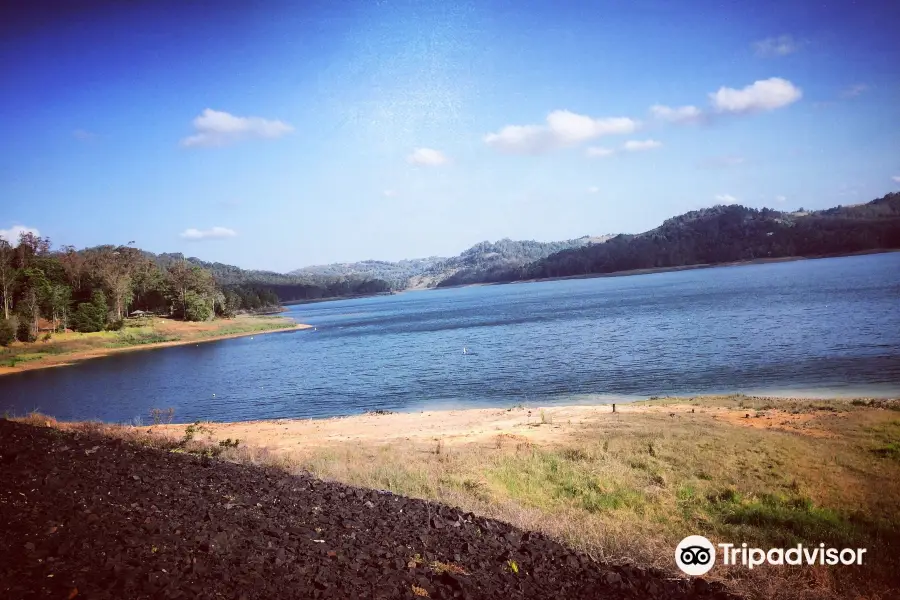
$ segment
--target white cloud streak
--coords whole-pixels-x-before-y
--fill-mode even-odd
[[[248,139],[273,139],[281,137],[293,131],[293,126],[278,120],[270,120],[259,117],[239,117],[228,113],[207,108],[193,122],[196,133],[181,140],[181,145],[187,147],[201,147],[220,146]]]
[[[892,176],[892,180],[896,183],[900,183],[900,175],[896,175],[898,176]]]
[[[416,148],[411,154],[406,157],[409,164],[425,166],[439,166],[447,163],[448,159],[443,153],[437,150],[428,148]]]
[[[777,203],[781,204],[785,202],[787,200],[786,196],[782,195],[776,195],[774,199]]]
[[[737,198],[729,194],[719,194],[715,196],[715,200],[720,203],[729,205],[734,204],[738,202]]]
[[[595,186],[590,186],[592,187],[587,188],[587,192],[591,194],[595,194],[599,192],[600,191],[599,187]]]
[[[201,230],[194,228],[185,229],[179,236],[181,239],[189,241],[199,241],[225,239],[234,237],[238,234],[233,230],[229,228],[215,226],[206,230]]]
[[[866,84],[859,83],[849,86],[841,91],[840,96],[845,99],[858,97],[868,90],[869,86]]]
[[[18,244],[20,234],[25,233],[30,233],[36,236],[40,236],[39,230],[35,228],[19,225],[14,225],[7,229],[0,229],[0,238],[5,240],[14,246]]]
[[[609,148],[601,147],[588,147],[585,151],[586,156],[593,158],[602,158],[611,156],[615,154],[615,150]]]
[[[548,114],[545,125],[508,125],[497,132],[485,135],[483,139],[487,145],[501,152],[516,154],[540,154],[557,149],[571,146],[606,135],[618,135],[632,133],[640,126],[639,122],[626,117],[594,118],[564,110],[557,110]]]
[[[757,56],[769,58],[789,55],[799,50],[803,43],[796,40],[790,35],[780,35],[780,36],[768,38],[754,42],[752,45]]]
[[[623,150],[630,152],[637,152],[650,150],[662,147],[662,143],[656,140],[649,139],[647,140],[628,140],[623,146]]]
[[[687,105],[679,107],[672,107],[657,104],[650,107],[650,111],[654,118],[661,121],[680,124],[687,124],[696,123],[702,120],[703,116],[703,112],[698,107],[691,105]]]
[[[802,90],[789,81],[781,78],[774,77],[766,80],[759,80],[739,90],[734,88],[722,87],[716,92],[709,94],[712,105],[718,112],[735,113],[740,114],[774,110],[786,106],[799,100],[802,96]]]

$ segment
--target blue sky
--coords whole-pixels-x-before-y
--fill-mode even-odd
[[[132,241],[151,252],[175,251],[245,267],[280,270],[337,261],[453,255],[486,238],[554,240],[609,233],[642,231],[687,210],[726,202],[789,209],[858,203],[900,189],[900,41],[896,33],[900,4],[885,2],[646,0],[624,2],[378,0],[362,2],[120,2],[38,3],[0,13],[0,123],[0,233],[31,227],[59,244],[82,246]]]

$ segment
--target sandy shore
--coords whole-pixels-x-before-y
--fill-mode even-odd
[[[811,422],[813,415],[805,413],[794,414],[786,407],[761,411],[714,405],[716,397],[709,397],[693,403],[687,398],[674,398],[664,403],[632,402],[617,404],[614,414],[611,405],[468,409],[409,413],[370,414],[320,419],[288,419],[222,423],[212,422],[204,423],[204,434],[208,440],[240,439],[242,443],[266,448],[276,452],[325,447],[349,443],[368,444],[389,444],[395,442],[430,443],[440,440],[447,445],[483,444],[494,445],[499,435],[513,442],[545,445],[564,442],[574,434],[593,425],[614,422],[634,414],[669,417],[673,420],[684,418],[709,418],[721,423],[741,427],[784,431],[817,437],[827,434]],[[184,423],[146,427],[153,430],[180,437],[184,432]],[[839,413],[827,413],[837,420]],[[786,399],[771,399],[774,404]]]
[[[313,327],[305,324],[297,324],[291,327],[257,331],[251,331],[226,334],[194,339],[189,339],[161,342],[114,348],[98,348],[82,351],[48,356],[40,360],[24,362],[13,367],[7,366],[0,366],[0,376],[26,371],[71,365],[76,362],[127,352],[156,349],[177,346],[206,343],[227,339],[306,329]]]

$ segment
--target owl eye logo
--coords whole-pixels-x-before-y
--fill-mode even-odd
[[[704,575],[713,567],[715,560],[715,548],[711,542],[706,538],[702,536],[692,535],[682,540],[675,549],[674,556],[677,566],[685,573],[692,576]]]
[[[701,546],[689,546],[682,549],[680,554],[681,562],[687,565],[705,565],[710,562],[712,556],[709,549]]]

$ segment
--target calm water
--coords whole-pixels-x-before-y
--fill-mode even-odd
[[[738,391],[775,394],[900,396],[900,253],[623,277],[414,292],[393,296],[296,306],[287,315],[318,330],[285,332],[197,345],[123,354],[63,368],[29,372],[0,378],[0,408],[19,415],[35,408],[62,419],[97,419],[120,422],[146,415],[152,407],[175,407],[177,421],[327,416],[359,413],[371,409],[407,411],[444,407],[603,402],[609,399]]]

